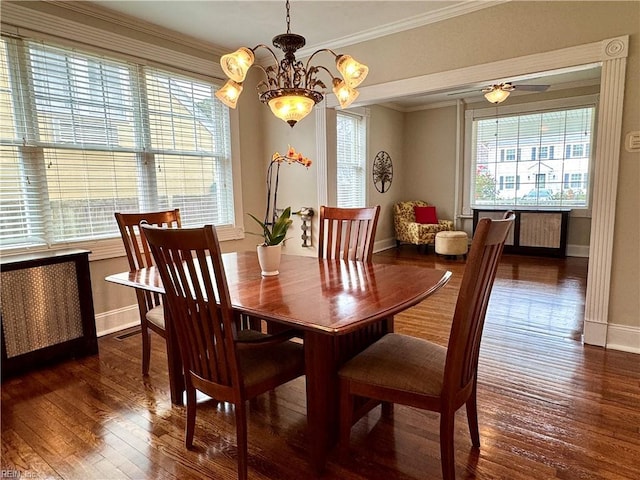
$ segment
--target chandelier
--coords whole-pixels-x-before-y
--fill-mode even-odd
[[[230,108],[235,108],[243,88],[242,84],[250,67],[254,65],[255,51],[259,48],[264,48],[270,52],[276,64],[266,67],[256,64],[263,72],[266,78],[259,83],[257,88],[260,101],[268,105],[275,116],[286,122],[292,127],[299,121],[309,114],[315,105],[322,101],[327,87],[317,76],[322,71],[326,72],[331,78],[332,89],[341,107],[346,109],[360,94],[355,88],[364,80],[368,72],[368,67],[356,61],[349,55],[337,54],[329,49],[321,49],[314,52],[305,64],[295,58],[295,52],[306,44],[306,39],[302,36],[290,32],[290,3],[286,0],[286,14],[287,32],[275,36],[272,41],[274,46],[284,52],[284,57],[279,62],[273,50],[268,45],[260,44],[253,48],[242,47],[232,53],[223,55],[220,60],[221,67],[229,79],[216,93],[216,97]],[[328,52],[334,56],[336,63],[336,68],[343,78],[336,78],[327,67],[320,65],[316,66],[311,64],[312,59],[321,52]]]

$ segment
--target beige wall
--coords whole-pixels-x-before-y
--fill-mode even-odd
[[[403,113],[381,106],[371,106],[369,110],[369,138],[366,181],[368,192],[368,205],[380,205],[381,207],[376,239],[384,245],[393,244],[395,235],[393,224],[393,205],[398,201],[402,200],[405,194],[404,188],[410,161],[406,153],[404,143],[405,118]],[[377,192],[372,180],[372,164],[376,154],[381,151],[386,151],[392,159],[394,176],[388,191],[384,193]]]
[[[454,220],[454,205],[455,178],[456,164],[456,147],[457,111],[455,105],[443,108],[428,109],[406,114],[406,125],[404,141],[407,160],[404,188],[406,200],[418,199],[426,201],[436,206],[438,218]]]
[[[396,80],[584,44],[622,35],[630,35],[622,129],[623,133],[640,129],[640,2],[531,2],[519,1],[502,4],[466,15],[348,47],[343,49],[371,67],[366,86]],[[609,322],[636,328],[640,327],[640,225],[639,154],[626,152],[622,147],[620,156],[609,314]],[[249,80],[239,104],[240,150],[242,169],[242,200],[245,212],[262,212],[264,207],[264,172],[272,151],[284,149],[289,142],[312,159],[315,154],[315,120],[312,114],[293,129],[270,115],[267,108],[251,97],[253,89]],[[391,153],[397,170],[392,189],[386,198],[397,198],[399,187],[413,188],[412,195],[423,186],[413,179],[421,174],[411,169],[411,155],[419,148],[410,143],[399,145],[396,135],[385,140],[381,135],[371,151],[393,149],[401,153]],[[103,275],[124,269],[122,259],[91,265],[98,313],[131,304],[130,296],[124,287],[102,284]],[[438,158],[422,158],[442,183],[433,186],[427,177],[421,180],[431,186],[429,201],[441,203],[444,214],[452,211],[453,199],[446,194],[449,185],[453,193],[453,165],[447,163],[452,147],[434,145]],[[315,166],[307,172],[297,168],[292,188],[282,193],[283,200],[295,206],[318,206]],[[453,122],[454,116],[446,109],[423,112],[443,135],[442,119]],[[243,240],[223,243],[224,251],[252,249],[256,243],[254,237]],[[389,233],[387,225],[380,228],[380,236]],[[389,126],[396,121],[390,115],[385,121]],[[421,128],[407,121],[406,129]],[[428,139],[435,135],[432,131],[423,133]],[[373,204],[379,199],[375,194],[369,197]],[[53,7],[35,4],[33,9]],[[113,26],[101,25],[107,30]]]

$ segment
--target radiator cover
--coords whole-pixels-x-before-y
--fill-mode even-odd
[[[65,250],[49,253],[2,257],[1,286],[2,341],[2,379],[30,369],[48,365],[54,361],[98,353],[88,260],[88,250]]]
[[[570,209],[561,209],[547,210],[539,209],[537,210],[513,210],[516,217],[514,227],[510,232],[504,250],[507,253],[527,254],[543,256],[566,257],[567,232]],[[501,219],[506,209],[485,209],[479,208],[473,210],[473,225],[474,231],[480,218]]]

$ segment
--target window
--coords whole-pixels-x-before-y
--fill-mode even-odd
[[[233,225],[234,221],[228,110],[213,96],[217,86],[207,82],[144,66],[41,43],[3,37],[0,50],[0,138],[2,181],[0,188],[2,234],[0,240],[1,248],[45,246],[119,236],[114,211],[126,212],[180,208],[184,226],[213,223],[219,226]]]
[[[588,207],[588,174],[591,162],[585,152],[590,151],[594,118],[595,106],[583,104],[559,109],[530,112],[515,112],[497,117],[487,109],[468,112],[468,126],[471,130],[470,161],[472,176],[469,187],[469,206],[557,206]]]
[[[505,179],[505,188],[508,189],[514,189],[515,183],[515,177],[513,176],[506,176]]]
[[[342,208],[357,207],[362,207],[366,205],[365,177],[366,173],[366,120],[364,116],[343,112],[337,112],[337,206]]]
[[[580,188],[582,185],[582,174],[578,173],[572,173],[570,177],[570,188]]]
[[[510,149],[507,149],[506,152],[506,160],[509,161],[515,161],[516,159],[516,149],[514,148]]]
[[[582,157],[586,155],[585,152],[585,145],[583,144],[574,144],[572,145],[567,145],[566,148],[565,154],[566,158],[578,157]],[[588,149],[588,144],[587,146],[587,151]]]
[[[539,159],[547,159],[548,157],[548,151],[549,147],[545,146],[544,147],[540,147],[539,152]]]

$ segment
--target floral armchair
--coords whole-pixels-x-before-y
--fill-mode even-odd
[[[435,236],[438,231],[453,231],[453,220],[438,220],[438,223],[417,223],[414,211],[414,206],[429,206],[428,202],[419,201],[408,201],[400,202],[394,205],[394,223],[396,238],[396,242],[398,246],[402,243],[409,243],[417,245],[426,245],[435,243]]]

